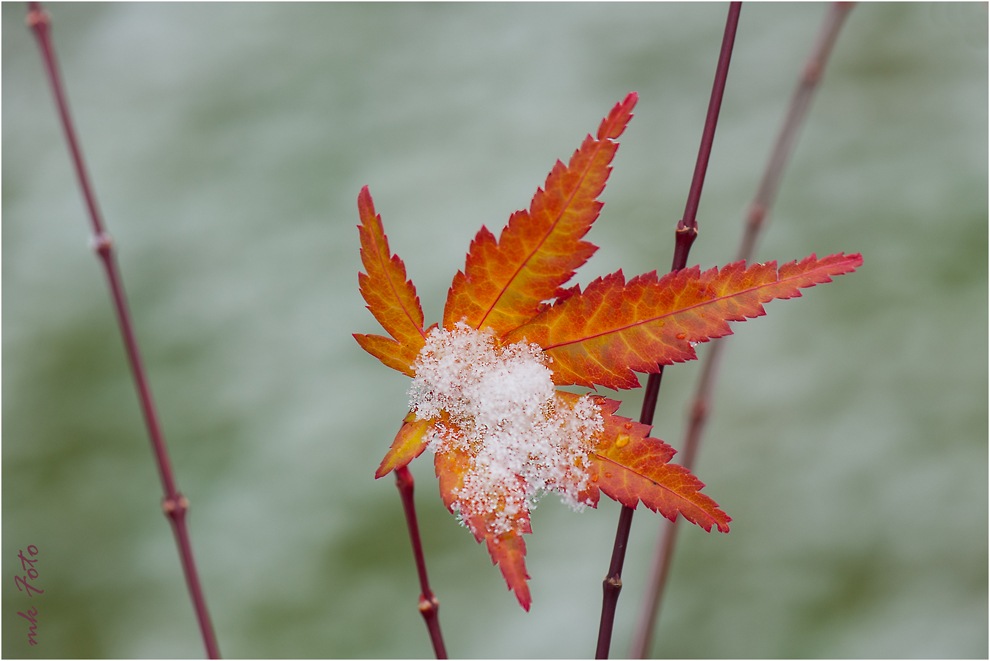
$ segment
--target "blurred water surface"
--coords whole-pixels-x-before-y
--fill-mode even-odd
[[[378,331],[358,292],[357,192],[369,183],[390,239],[418,288],[429,323],[439,318],[447,288],[480,224],[498,231],[513,210],[525,207],[557,157],[565,159],[615,102],[634,89],[641,99],[616,160],[601,219],[588,237],[602,248],[578,276],[581,284],[622,267],[628,275],[666,268],[691,175],[724,22],[723,4],[119,4],[49,5],[68,91],[102,208],[114,238],[180,486],[190,500],[193,543],[222,650],[227,657],[429,657],[432,651],[415,604],[419,588],[393,482],[371,478],[406,409],[406,379],[362,352],[349,333]],[[792,162],[758,258],[788,261],[812,253],[863,252],[863,269],[791,302],[770,304],[768,317],[735,326],[697,472],[734,521],[729,535],[684,529],[653,652],[674,657],[986,657],[988,653],[987,256],[987,9],[983,4],[859,4],[850,16]],[[2,4],[3,657],[196,657],[203,653],[167,523],[158,510],[161,494],[99,266],[88,249],[86,219],[21,3]],[[413,463],[424,542],[450,653],[463,657],[591,657],[618,508],[611,500],[578,516],[548,497],[535,514],[528,559],[534,605],[521,611],[486,554],[441,506],[428,456]],[[691,259],[706,267],[727,262],[803,59],[824,13],[824,5],[745,5]],[[635,517],[613,647],[625,655],[661,517],[644,510]],[[697,363],[667,369],[654,434],[679,447],[687,398],[698,374]],[[13,586],[19,549],[38,546],[41,594],[29,600]],[[40,646],[29,648],[21,609],[38,606]],[[624,414],[636,415],[642,394],[622,393]]]

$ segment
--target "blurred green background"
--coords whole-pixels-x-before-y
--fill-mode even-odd
[[[192,540],[222,650],[227,657],[429,657],[432,651],[417,608],[418,584],[394,482],[372,477],[406,410],[407,379],[361,351],[349,334],[380,331],[358,294],[357,193],[368,183],[392,244],[418,288],[429,323],[439,319],[450,280],[482,223],[497,232],[627,91],[641,94],[635,117],[625,135],[591,240],[602,247],[578,277],[580,283],[621,268],[629,275],[667,267],[694,163],[725,18],[725,4],[48,4],[70,100],[102,209],[113,235],[180,487],[189,498]],[[986,657],[988,653],[988,170],[987,7],[981,4],[859,4],[850,15],[792,161],[757,258],[787,261],[812,253],[863,252],[864,267],[734,329],[696,473],[734,521],[729,535],[684,528],[653,653],[673,657]],[[3,657],[197,657],[203,653],[169,527],[160,510],[160,488],[99,264],[88,248],[87,221],[22,3],[2,3]],[[614,501],[577,515],[549,496],[535,513],[528,557],[534,605],[523,613],[482,547],[443,509],[427,455],[412,464],[427,557],[450,653],[462,657],[591,657],[618,509]],[[709,267],[732,259],[744,216],[825,5],[747,4],[744,8],[690,262]],[[641,509],[634,520],[612,655],[625,656],[662,517]],[[654,434],[679,447],[698,362],[666,370]],[[14,587],[18,550],[38,546],[41,594],[29,600]],[[29,648],[21,609],[39,608],[38,646]],[[626,415],[637,415],[643,391],[620,392]]]

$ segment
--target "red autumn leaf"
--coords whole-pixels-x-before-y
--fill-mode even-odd
[[[593,507],[597,506],[600,491],[625,506],[635,509],[639,502],[673,520],[679,512],[687,519],[709,531],[714,523],[721,532],[728,532],[730,517],[720,510],[714,501],[700,492],[704,484],[683,467],[668,463],[676,451],[661,440],[648,436],[652,427],[615,414],[620,402],[596,396],[595,403],[600,408],[604,423],[602,432],[596,435],[590,444],[587,459],[587,486],[580,497]],[[575,394],[559,392],[558,397],[574,401],[579,397]]]
[[[358,226],[361,243],[361,259],[368,274],[359,273],[360,290],[368,308],[383,327],[394,339],[376,335],[353,334],[361,346],[388,366],[413,376],[412,364],[424,344],[423,314],[414,285],[407,279],[404,263],[398,256],[391,255],[380,217],[376,213],[367,185],[361,191],[358,200],[359,213],[362,224]]]
[[[524,540],[520,533],[511,532],[496,536],[489,533],[486,537],[486,545],[494,564],[498,565],[505,579],[510,590],[514,591],[521,606],[528,612],[531,602],[531,597],[527,582],[530,577],[527,572],[524,561],[526,549]]]
[[[614,141],[625,129],[638,98],[637,93],[630,93],[601,123],[595,139],[589,134],[566,166],[558,161],[547,178],[544,189],[538,189],[532,200],[529,211],[522,210],[512,214],[497,243],[493,234],[483,226],[472,243],[467,257],[465,270],[456,274],[449,292],[444,312],[443,327],[449,330],[459,320],[473,328],[492,328],[499,336],[526,322],[536,313],[541,302],[556,297],[559,289],[598,248],[582,239],[598,216],[603,203],[597,201],[611,170],[609,166],[618,146]]]
[[[711,498],[699,492],[704,485],[685,468],[670,463],[674,449],[650,435],[650,427],[615,415],[619,402],[554,390],[554,384],[625,388],[639,386],[635,373],[655,371],[658,365],[695,359],[694,344],[731,333],[728,322],[764,315],[763,302],[800,296],[799,290],[852,271],[863,262],[859,254],[808,258],[776,268],[776,262],[746,266],[741,262],[703,272],[697,267],[658,277],[654,271],[626,282],[621,271],[592,282],[585,290],[561,288],[597,248],[583,239],[603,206],[597,200],[611,171],[609,166],[638,97],[632,92],[603,119],[596,138],[588,136],[565,167],[559,160],[527,210],[514,213],[498,239],[483,226],[471,245],[464,271],[456,274],[446,302],[442,326],[425,329],[419,301],[401,260],[392,254],[366,186],[359,196],[361,255],[367,274],[359,274],[361,291],[369,308],[391,337],[355,334],[362,347],[387,365],[412,376],[410,411],[376,473],[376,479],[407,464],[428,448],[435,453],[435,469],[443,502],[486,548],[521,605],[528,610],[530,601],[523,534],[531,533],[530,510],[540,496],[552,490],[573,507],[596,506],[602,493],[633,509],[641,503],[673,520],[679,513],[704,529],[728,532],[730,519]]]
[[[688,520],[709,532],[714,524],[722,532],[728,532],[731,518],[722,511],[712,499],[699,491],[705,485],[682,466],[668,463],[676,451],[659,439],[649,437],[650,426],[612,414],[619,406],[620,402],[604,399],[601,404],[605,420],[605,430],[590,455],[588,498],[597,505],[599,489],[611,498],[634,510],[639,502],[673,521],[679,512]]]
[[[487,514],[477,511],[476,503],[466,502],[459,496],[459,491],[465,487],[465,477],[469,475],[474,459],[467,453],[453,450],[435,455],[435,469],[439,481],[442,500],[452,514],[459,515],[478,542],[485,541],[494,565],[498,564],[510,590],[514,591],[519,602],[525,610],[529,610],[531,598],[527,582],[529,578],[525,565],[525,544],[521,533],[531,533],[528,511],[523,510],[512,518],[510,529],[501,533],[494,530],[495,524],[492,520],[496,508],[492,508]],[[504,509],[504,502],[499,506]]]
[[[639,383],[633,371],[656,372],[658,364],[669,364],[697,358],[692,344],[731,334],[727,321],[741,321],[766,314],[762,304],[776,298],[800,297],[799,289],[830,281],[832,276],[851,272],[862,263],[862,256],[838,254],[819,259],[814,254],[801,261],[784,264],[778,274],[775,261],[746,268],[744,262],[729,264],[720,271],[714,268],[701,273],[698,266],[667,274],[658,279],[654,271],[625,282],[621,271],[593,281],[583,293],[576,291],[504,337],[505,342],[528,341],[538,343],[552,358],[556,385],[604,386],[612,389],[638,387]]]

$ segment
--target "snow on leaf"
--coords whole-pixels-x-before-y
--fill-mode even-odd
[[[498,564],[510,590],[514,591],[520,603],[528,612],[531,600],[527,581],[529,577],[525,567],[525,544],[520,534],[531,532],[528,511],[516,508],[508,530],[500,533],[493,532],[491,519],[504,511],[506,504],[506,491],[511,491],[512,482],[502,486],[502,493],[492,492],[483,496],[486,502],[466,501],[461,493],[466,481],[470,480],[471,470],[474,464],[472,457],[466,452],[454,449],[435,455],[435,469],[439,481],[441,497],[447,507],[472,533],[479,543],[484,541],[494,564]]]
[[[432,451],[442,502],[487,550],[521,605],[528,610],[531,604],[523,535],[531,532],[530,513],[541,497],[552,491],[574,509],[597,505],[602,493],[633,509],[639,502],[673,520],[678,513],[706,530],[728,531],[729,517],[701,490],[704,485],[686,469],[670,462],[676,451],[650,434],[650,427],[616,415],[618,401],[555,390],[555,384],[626,388],[639,386],[635,373],[656,371],[658,365],[695,359],[694,344],[731,333],[728,322],[764,315],[763,302],[800,296],[800,290],[852,271],[863,262],[859,254],[808,258],[776,268],[776,262],[747,266],[741,262],[702,272],[696,267],[659,277],[653,272],[626,281],[621,271],[592,282],[586,289],[562,287],[597,248],[583,239],[603,206],[597,200],[610,173],[610,164],[638,97],[632,92],[602,122],[595,138],[588,136],[566,166],[559,160],[527,210],[514,213],[498,239],[483,226],[471,244],[464,271],[456,274],[444,309],[443,324],[425,329],[419,301],[401,260],[392,254],[366,186],[359,196],[361,255],[366,272],[358,275],[368,307],[391,337],[355,334],[361,346],[385,364],[414,378],[409,389],[409,413],[375,475],[380,477],[407,464],[427,449]]]
[[[584,474],[573,467],[582,460],[589,440],[602,429],[601,415],[589,398],[555,392],[543,353],[537,345],[499,345],[490,332],[474,330],[461,323],[452,331],[433,329],[416,364],[416,377],[410,387],[410,408],[419,420],[434,420],[429,433],[429,447],[439,455],[451,452],[466,453],[472,461],[460,465],[463,473],[460,483],[451,486],[463,518],[481,514],[489,531],[498,535],[515,528],[518,512],[528,512],[545,492],[556,491],[572,506],[578,506],[577,495],[584,487]]]
[[[601,415],[590,398],[555,392],[541,347],[522,343],[502,346],[489,330],[479,331],[458,322],[453,330],[433,329],[415,365],[416,376],[410,387],[410,409],[423,421],[432,420],[428,444],[435,453],[435,464],[444,503],[479,540],[483,540],[522,604],[529,605],[523,559],[515,553],[526,548],[520,537],[509,545],[510,552],[498,540],[515,540],[520,534],[530,532],[530,513],[540,498],[552,490],[573,507],[580,507],[579,495],[587,487],[587,475],[582,469],[595,435],[603,429]]]
[[[614,141],[624,131],[638,98],[637,93],[630,93],[623,102],[617,104],[601,124],[595,139],[589,134],[566,166],[559,160],[549,174],[543,189],[538,189],[532,200],[530,208],[513,214],[498,240],[483,226],[470,246],[464,271],[456,274],[449,292],[444,312],[443,327],[449,329],[460,320],[474,328],[491,328],[499,336],[524,323],[536,313],[541,302],[556,297],[559,289],[598,248],[582,239],[599,215],[602,203],[597,201],[611,170],[609,165],[618,147]]]
[[[553,360],[554,382],[558,385],[604,386],[612,389],[639,387],[635,372],[656,372],[658,365],[696,359],[693,344],[730,334],[729,321],[741,321],[766,314],[762,304],[773,299],[799,297],[799,289],[830,281],[832,276],[854,271],[863,261],[859,254],[847,255],[839,253],[818,260],[814,254],[801,261],[784,264],[778,273],[775,262],[745,266],[744,262],[729,264],[720,271],[716,267],[701,273],[697,266],[658,277],[655,271],[636,277],[626,283],[621,271],[592,282],[584,292],[575,292],[503,337],[506,342],[526,341],[538,343]]]
[[[391,255],[380,217],[376,214],[369,190],[366,185],[361,191],[358,200],[359,213],[362,225],[358,226],[361,244],[361,258],[367,274],[359,273],[360,290],[368,308],[386,331],[392,336],[393,340],[382,336],[354,334],[355,338],[363,348],[388,366],[412,376],[411,365],[424,343],[423,314],[414,285],[407,279],[404,263],[397,255]]]

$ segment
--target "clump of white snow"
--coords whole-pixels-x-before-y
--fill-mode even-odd
[[[435,453],[459,449],[475,458],[455,496],[462,523],[481,515],[495,534],[510,531],[518,514],[529,512],[544,493],[554,491],[576,510],[584,506],[577,494],[588,485],[583,463],[591,438],[604,429],[600,409],[585,395],[573,405],[556,397],[547,358],[538,344],[519,343],[500,346],[491,331],[477,331],[460,322],[453,330],[433,329],[415,363],[416,375],[409,390],[410,404],[418,419],[437,419],[446,411],[446,419],[433,425],[428,445]]]

